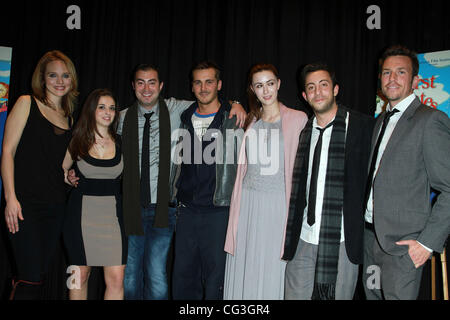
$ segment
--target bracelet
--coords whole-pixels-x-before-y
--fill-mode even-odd
[[[238,101],[236,100],[232,100],[234,101],[231,101],[231,105],[236,104],[242,104]]]

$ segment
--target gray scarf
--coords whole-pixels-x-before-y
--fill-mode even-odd
[[[312,296],[313,300],[335,300],[335,289],[338,270],[338,265],[341,231],[342,214],[344,190],[344,173],[345,151],[346,127],[345,119],[346,117],[346,111],[339,107],[334,121],[328,155],[327,169],[320,232],[315,274],[314,289]]]

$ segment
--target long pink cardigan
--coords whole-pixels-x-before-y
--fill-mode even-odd
[[[300,133],[305,126],[308,120],[307,116],[304,112],[295,110],[288,108],[279,102],[283,137],[284,141],[285,186],[286,190],[286,197],[287,211],[289,208],[289,203],[291,191],[293,169],[296,156]],[[240,211],[240,204],[242,192],[242,185],[247,169],[247,162],[245,150],[245,142],[248,131],[256,121],[253,121],[248,128],[243,138],[243,142],[240,149],[236,179],[231,199],[229,220],[225,244],[225,251],[234,255],[236,244],[236,237],[238,226],[238,222]],[[281,257],[283,256],[284,244],[281,248]],[[283,243],[284,243],[286,230],[284,230]],[[286,214],[285,227],[287,220],[287,212]]]

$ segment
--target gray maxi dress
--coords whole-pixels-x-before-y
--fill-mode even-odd
[[[226,268],[224,286],[224,300],[284,300],[284,286],[286,262],[280,259],[287,210],[286,205],[284,168],[284,146],[280,120],[274,123],[270,123],[258,120],[250,130],[254,130],[257,139],[249,137],[246,142],[247,171],[243,181],[240,212],[237,231],[235,256],[227,254]],[[272,166],[266,162],[267,158],[272,159]],[[274,166],[274,160],[278,164]]]

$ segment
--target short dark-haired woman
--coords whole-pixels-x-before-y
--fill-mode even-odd
[[[77,124],[63,163],[66,184],[71,184],[67,179],[68,171],[75,162],[74,168],[78,179],[77,187],[72,190],[67,206],[67,215],[64,225],[64,242],[66,246],[72,273],[69,282],[69,295],[71,300],[82,300],[87,299],[87,287],[91,266],[103,266],[106,286],[104,300],[123,300],[123,282],[127,249],[127,244],[122,226],[121,181],[123,165],[119,138],[116,133],[119,116],[115,98],[108,89],[96,89],[88,96]]]

